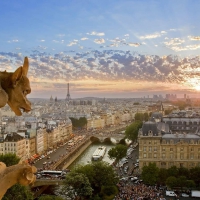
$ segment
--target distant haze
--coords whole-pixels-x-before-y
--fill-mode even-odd
[[[29,56],[30,68],[28,75],[31,83],[32,93],[27,97],[32,98],[46,98],[55,97],[65,99],[67,94],[67,83],[70,83],[70,94],[72,98],[79,98],[90,96],[105,98],[123,98],[152,97],[154,93],[164,95],[169,93],[176,94],[179,98],[186,94],[191,97],[199,97],[200,87],[200,30],[199,21],[200,17],[199,6],[199,1],[181,0],[156,0],[138,0],[82,1],[51,0],[38,2],[36,7],[35,1],[20,0],[0,1],[1,12],[0,17],[0,70],[14,71],[18,67],[22,65],[24,56]]]

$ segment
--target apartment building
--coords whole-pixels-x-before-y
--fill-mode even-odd
[[[166,126],[158,126],[162,129],[159,129],[156,122],[149,121],[144,123],[138,134],[139,150],[139,158],[140,162],[139,165],[139,169],[142,169],[143,166],[147,165],[151,162],[155,162],[158,168],[169,168],[172,166],[191,168],[196,166],[200,166],[200,133],[196,134],[176,133],[175,134],[169,133],[169,128]]]
[[[28,158],[26,150],[26,138],[25,138],[22,136],[16,133],[10,133],[8,134],[7,134],[4,140],[4,154],[8,153],[12,153],[17,155],[22,161],[26,160]]]

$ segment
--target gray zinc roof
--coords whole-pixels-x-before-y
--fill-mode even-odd
[[[142,130],[142,134],[145,135],[143,136],[148,135],[149,131],[152,131],[153,132],[153,136],[158,136],[158,131],[156,123],[151,121],[146,121],[148,122],[143,123]]]

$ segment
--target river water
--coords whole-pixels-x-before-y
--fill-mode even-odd
[[[95,143],[97,142],[93,143],[77,158],[68,168],[68,169],[72,169],[78,165],[80,164],[85,165],[91,162],[92,162],[91,159],[92,155],[96,149],[100,146],[106,146],[106,152],[102,160],[111,164],[114,160],[109,159],[108,155],[108,151],[115,146],[114,144],[110,143]],[[54,194],[58,195],[60,190],[60,186],[49,186],[47,190],[45,190],[43,194],[49,194],[47,195]],[[93,162],[95,162],[94,160]]]
[[[81,164],[85,165],[91,162],[91,159],[92,155],[96,149],[100,146],[104,146],[106,147],[106,151],[105,155],[102,160],[111,164],[114,160],[109,159],[108,155],[108,151],[115,146],[114,144],[110,143],[92,143],[76,160],[67,168],[71,169],[74,168],[76,165]]]

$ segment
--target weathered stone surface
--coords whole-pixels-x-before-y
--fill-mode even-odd
[[[36,179],[36,177],[34,173],[36,173],[37,170],[36,167],[25,164],[24,163],[11,166],[7,167],[6,166],[3,162],[0,162],[0,198],[1,200],[7,190],[8,189],[17,183],[21,184],[22,185],[29,185],[34,183]]]

